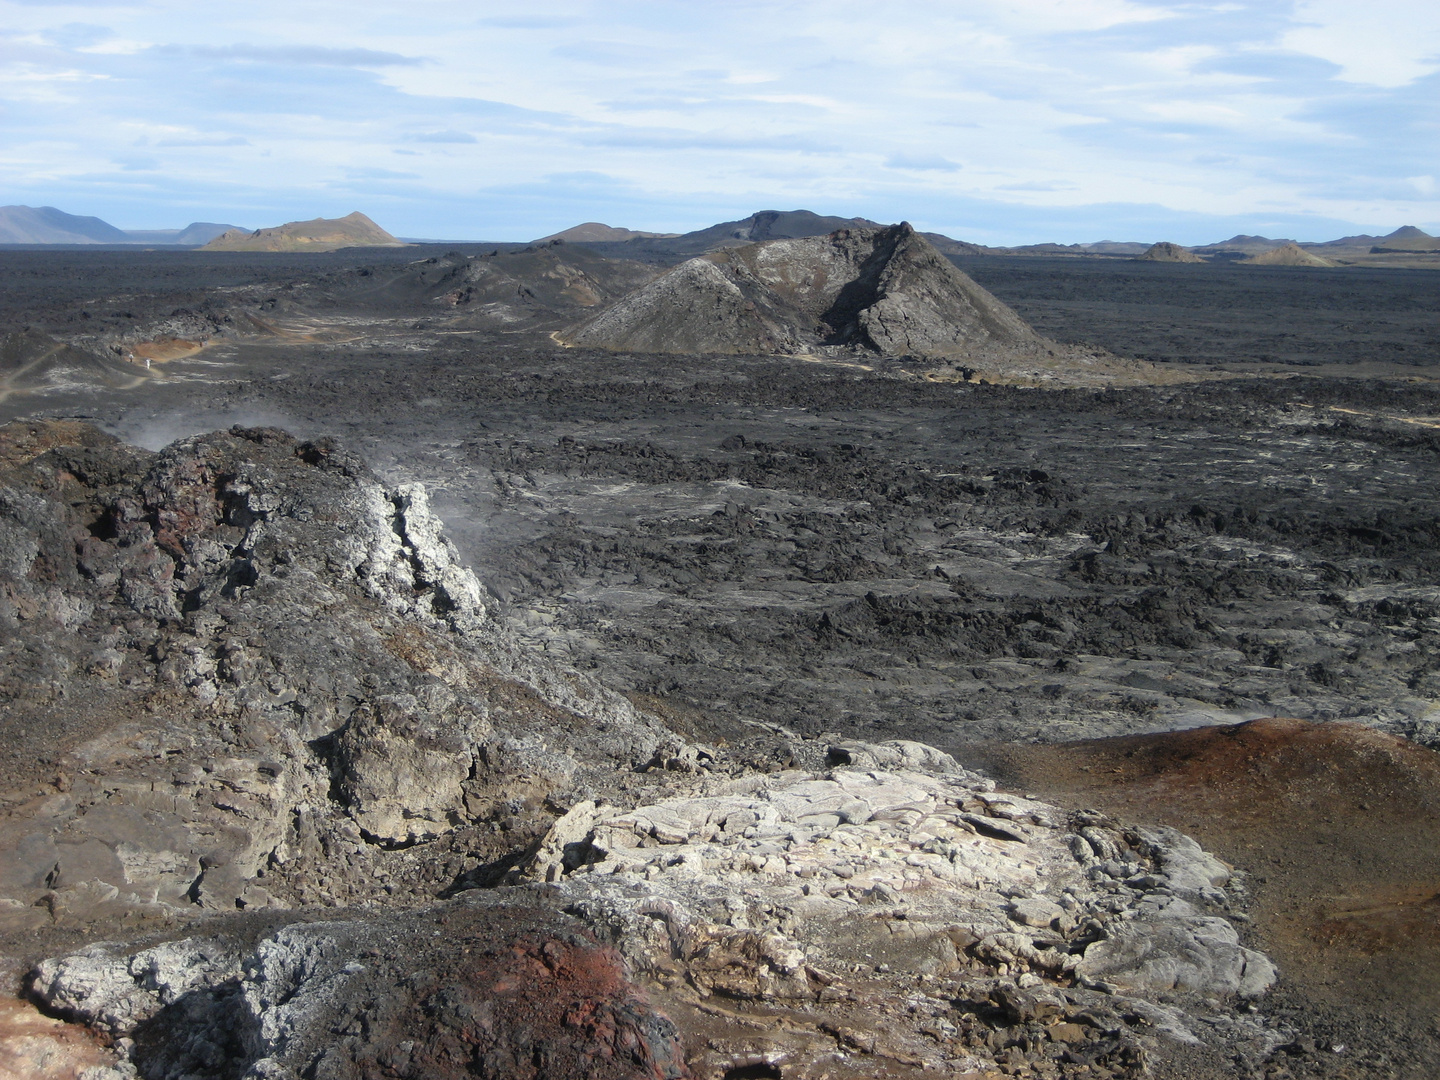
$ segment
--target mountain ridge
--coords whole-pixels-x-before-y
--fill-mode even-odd
[[[138,230],[122,230],[97,217],[73,215],[52,206],[37,207],[11,205],[0,207],[0,244],[53,245],[101,244],[106,245],[146,245],[198,247],[236,226],[210,222],[193,222],[182,229]]]
[[[625,227],[615,227],[599,222],[589,221],[537,239],[533,244],[543,244],[559,240],[569,243],[589,243],[624,242],[634,239],[666,239],[675,237],[681,234],[633,230]]]
[[[123,230],[97,217],[71,214],[52,206],[0,206],[0,245],[51,246],[97,245],[226,250],[336,250],[342,247],[456,243],[460,241],[398,239],[358,212],[336,219],[317,218],[256,230],[214,222],[195,221],[182,228]],[[823,236],[842,228],[875,228],[880,224],[862,217],[842,217],[800,209],[787,211],[765,210],[680,234],[646,231],[587,221],[530,242],[583,244],[597,254],[670,266],[699,254],[770,240]],[[1245,234],[1206,244],[1176,246],[1199,256],[1234,261],[1274,251],[1288,243],[1326,258],[1348,262],[1381,256],[1373,265],[1392,265],[1384,256],[1411,257],[1411,265],[1429,265],[1427,257],[1440,251],[1440,239],[1415,226],[1406,224],[1384,235],[1360,233],[1329,240],[1302,241]],[[933,231],[919,233],[945,256],[999,255],[1083,258],[1141,258],[1155,245],[1136,241],[1103,241],[1069,244],[1050,242],[1005,246],[978,244]],[[333,235],[311,235],[317,226],[333,226]],[[234,234],[221,244],[215,242],[228,233]]]

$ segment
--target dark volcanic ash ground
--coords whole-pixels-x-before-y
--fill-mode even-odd
[[[277,425],[306,440],[334,435],[390,487],[421,480],[436,514],[487,591],[488,626],[542,663],[578,669],[639,705],[642,725],[665,723],[745,776],[817,766],[816,749],[849,741],[921,740],[1069,807],[1101,806],[1126,824],[1176,824],[1246,871],[1260,931],[1281,951],[1280,1042],[1234,1032],[1207,1050],[1152,1052],[1148,1068],[1188,1075],[1433,1076],[1440,994],[1421,977],[1399,998],[1348,1002],[1322,980],[1359,979],[1360,958],[1336,977],[1299,944],[1329,934],[1358,957],[1421,947],[1440,937],[1423,915],[1374,940],[1322,929],[1367,907],[1328,893],[1323,858],[1286,874],[1288,837],[1336,815],[1335,859],[1395,841],[1417,852],[1435,812],[1424,778],[1345,787],[1353,749],[1326,759],[1328,801],[1295,811],[1316,781],[1279,767],[1254,773],[1276,805],[1265,830],[1205,833],[1205,804],[1145,795],[1142,817],[1100,780],[1080,782],[1033,743],[1141,785],[1118,765],[1057,744],[1283,716],[1318,722],[1349,720],[1425,745],[1440,743],[1440,598],[1437,576],[1440,415],[1432,276],[1418,271],[1317,271],[975,258],[963,268],[1048,336],[1164,363],[1159,386],[1041,390],[960,381],[913,358],[700,358],[561,349],[548,338],[582,306],[623,294],[643,273],[560,248],[401,268],[400,258],[354,273],[334,256],[283,263],[292,280],[272,288],[250,264],[195,261],[196,277],[160,278],[116,302],[125,268],[101,255],[70,302],[63,275],[33,262],[34,330],[114,356],[162,338],[205,346],[162,362],[133,390],[8,396],[4,416],[81,413],[146,448],[235,423]],[[333,881],[286,869],[263,895],[302,905],[374,898],[334,867],[350,848],[393,863],[388,892],[414,904],[465,881],[490,881],[580,797],[565,778],[501,811],[474,801],[456,833],[401,835],[382,811],[344,810],[310,842]],[[263,926],[211,965],[217,974],[301,946]],[[23,733],[7,743],[16,776],[38,778],[64,755]],[[1392,884],[1401,904],[1425,902],[1432,868],[1419,856]],[[717,1075],[803,1075],[738,1055],[710,1048]],[[614,1009],[630,1009],[652,1060],[666,1060],[665,1036],[619,988]],[[178,652],[162,643],[96,639],[98,650],[137,648],[157,671]],[[1122,1038],[1077,1076],[1139,1068]],[[78,939],[57,919],[45,942],[9,946],[32,961]],[[482,708],[502,715],[543,679],[507,673],[530,690],[489,691]],[[1038,1023],[1033,1003],[1010,1007],[996,988],[1007,1031]],[[23,683],[47,661],[36,652],[7,658],[8,676]],[[591,928],[621,917],[592,897]],[[620,802],[658,797],[642,783]],[[1304,908],[1283,926],[1267,912]]]

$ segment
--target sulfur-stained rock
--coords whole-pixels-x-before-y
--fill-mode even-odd
[[[276,429],[237,429],[183,440],[156,454],[130,448],[84,424],[12,423],[0,432],[0,611],[5,731],[18,757],[53,763],[27,781],[54,784],[40,797],[9,804],[10,823],[0,842],[0,924],[18,927],[133,916],[153,918],[391,894],[367,867],[372,851],[431,840],[476,821],[504,820],[509,829],[488,842],[499,857],[549,824],[543,801],[588,769],[605,780],[647,761],[674,733],[582,675],[525,654],[486,621],[479,582],[458,560],[418,484],[386,489],[354,455],[326,439],[303,443]]]
[[[1274,975],[1265,957],[1241,946],[1233,925],[1160,888],[1165,867],[1200,867],[1202,875],[1220,866],[1187,838],[1169,831],[1126,834],[1096,815],[1079,814],[1070,833],[1062,810],[996,790],[993,783],[920,746],[850,743],[844,753],[850,762],[889,758],[944,765],[935,772],[894,772],[846,766],[815,775],[794,771],[733,781],[713,778],[697,794],[624,810],[584,802],[557,823],[530,872],[571,898],[569,908],[624,952],[636,969],[658,974],[677,969],[701,992],[743,1000],[823,1000],[837,972],[878,964],[932,977],[968,962],[1053,987],[1080,983],[1136,995],[1164,991],[1251,997],[1267,988]],[[1120,883],[1095,864],[1097,847],[1131,880]],[[1196,904],[1225,894],[1207,878]],[[883,920],[865,914],[877,906],[893,915]]]

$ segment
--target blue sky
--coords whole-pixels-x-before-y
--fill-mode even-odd
[[[360,209],[400,236],[523,241],[588,219],[656,231],[684,231],[772,207],[896,220],[986,243],[1120,239],[1207,242],[1242,232],[1315,240],[1412,224],[1440,232],[1440,3],[1404,0],[1185,3],[1114,0],[687,2],[683,0],[499,3],[483,0],[178,2],[174,0],[0,0],[0,203],[52,205],[128,228],[165,228],[205,219],[254,227]]]

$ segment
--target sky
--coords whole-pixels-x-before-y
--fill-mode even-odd
[[[0,0],[0,204],[51,205],[127,228],[177,228],[197,219],[252,227],[361,210],[398,236],[462,240],[529,240],[586,220],[677,233],[771,208],[892,220],[988,244],[1114,240],[1210,242],[1241,232],[1314,241],[1413,224],[1440,233],[1440,5],[1433,0],[1170,2],[1163,0],[889,0],[510,2],[483,0],[206,0]]]

